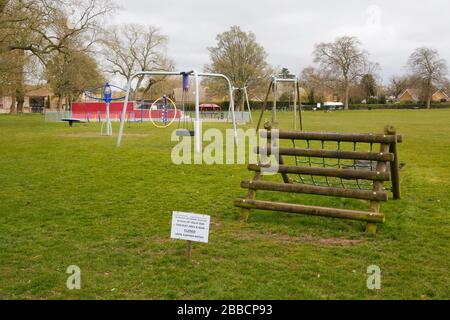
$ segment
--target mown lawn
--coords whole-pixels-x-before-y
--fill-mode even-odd
[[[252,176],[243,165],[192,165],[176,166],[171,163],[171,130],[156,129],[147,124],[135,124],[127,130],[121,149],[115,147],[115,138],[100,137],[98,124],[68,126],[63,123],[45,123],[41,116],[0,116],[0,299],[9,299],[264,299],[450,299],[450,281],[450,110],[412,110],[408,111],[361,111],[305,114],[306,130],[365,132],[381,132],[386,124],[394,124],[405,139],[400,148],[403,200],[384,203],[381,208],[388,218],[375,237],[364,234],[363,223],[259,211],[253,212],[247,225],[238,222],[239,210],[232,205],[234,199],[245,194],[239,182]],[[212,215],[210,244],[194,244],[192,261],[184,258],[185,242],[169,239],[172,209]],[[303,203],[347,207],[347,200],[320,197],[279,195]],[[77,264],[81,269],[82,289],[71,291],[66,288],[66,267]],[[372,291],[366,288],[367,268],[377,264],[382,270],[382,290]],[[288,127],[289,115],[280,113],[282,126]]]

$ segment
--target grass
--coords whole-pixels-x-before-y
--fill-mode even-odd
[[[45,123],[40,115],[0,116],[0,299],[391,299],[450,299],[450,196],[450,125],[450,110],[380,110],[305,114],[306,129],[325,131],[380,132],[386,124],[394,124],[405,139],[399,148],[401,161],[407,164],[401,172],[403,200],[384,203],[381,208],[388,218],[375,237],[364,234],[363,223],[268,212],[254,211],[246,225],[238,222],[239,210],[232,205],[234,199],[246,193],[240,187],[240,181],[252,177],[244,165],[209,166],[190,165],[178,166],[171,164],[170,130],[155,129],[148,124],[136,124],[126,131],[122,148],[115,148],[115,138],[100,137],[98,124],[68,126],[63,123]],[[194,244],[192,262],[184,258],[185,242],[169,239],[172,209],[212,215],[210,244]],[[345,200],[321,197],[283,195],[297,202],[346,207],[351,204]],[[382,290],[371,291],[366,288],[367,268],[372,264],[382,268]],[[66,267],[74,264],[81,268],[82,289],[71,291],[66,288]],[[290,124],[289,115],[279,113],[283,128]],[[267,198],[281,199],[282,195],[261,194]]]

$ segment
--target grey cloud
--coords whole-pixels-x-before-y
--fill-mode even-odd
[[[448,15],[450,3],[445,0],[412,1],[398,0],[377,0],[369,1],[346,0],[334,1],[330,0],[312,1],[278,0],[247,1],[241,0],[216,1],[206,0],[179,1],[169,0],[161,1],[117,0],[123,8],[114,19],[114,23],[132,22],[157,25],[169,36],[168,54],[175,60],[178,68],[194,68],[201,69],[208,61],[207,47],[214,45],[216,35],[234,25],[239,25],[245,30],[254,32],[258,40],[266,49],[269,55],[269,62],[275,66],[284,66],[296,73],[312,63],[312,52],[315,43],[332,40],[341,35],[354,35],[359,37],[365,48],[371,55],[372,60],[381,63],[383,79],[388,79],[392,74],[404,72],[404,66],[409,55],[414,48],[421,46],[432,46],[438,49],[443,57],[450,59],[450,47],[446,33],[449,28]]]

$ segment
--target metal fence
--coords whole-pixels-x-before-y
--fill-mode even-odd
[[[57,111],[55,112],[45,112],[45,121],[48,122],[57,122],[64,118],[70,118],[71,116],[71,111]]]

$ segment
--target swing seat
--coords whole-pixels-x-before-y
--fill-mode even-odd
[[[176,136],[182,136],[180,137],[187,136],[194,136],[194,132],[193,130],[181,129],[177,129],[176,132]]]

